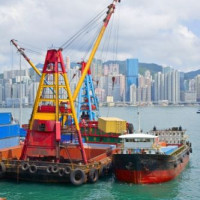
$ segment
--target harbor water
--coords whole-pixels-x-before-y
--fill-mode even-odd
[[[55,184],[33,183],[0,180],[0,197],[5,197],[9,200],[36,200],[40,199],[45,200],[94,200],[154,200],[183,200],[187,199],[192,200],[196,200],[200,199],[200,114],[196,113],[198,109],[197,107],[143,107],[138,109],[137,107],[106,107],[100,108],[101,112],[101,116],[106,116],[118,117],[133,123],[135,129],[137,130],[138,126],[138,121],[137,112],[140,111],[141,127],[144,133],[145,132],[151,129],[155,126],[159,129],[181,126],[186,129],[189,136],[189,140],[192,142],[193,153],[191,154],[189,163],[183,172],[175,179],[169,182],[160,184],[142,185],[127,184],[119,182],[112,176],[101,179],[96,184],[85,184],[79,187],[76,187],[69,184]],[[23,110],[22,123],[28,123],[32,108],[24,108]],[[9,109],[1,108],[0,112],[12,112],[15,118],[19,118],[19,109]]]

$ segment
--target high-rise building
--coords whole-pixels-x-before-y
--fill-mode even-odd
[[[195,88],[197,96],[197,101],[200,102],[200,75],[197,75],[195,78]]]
[[[70,59],[68,55],[66,58],[66,71],[68,72],[70,68]]]
[[[138,59],[127,59],[126,62],[126,101],[130,101],[130,87],[132,84],[136,84],[134,85],[138,86]]]
[[[133,103],[131,104],[136,105],[137,99],[137,89],[135,84],[132,84],[130,87],[130,103]]]

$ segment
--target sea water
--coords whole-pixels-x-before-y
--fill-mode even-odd
[[[200,200],[200,115],[195,112],[199,109],[196,107],[144,107],[140,108],[132,107],[102,107],[100,114],[102,116],[119,117],[133,123],[135,130],[138,130],[138,118],[137,113],[140,112],[141,123],[141,127],[144,133],[145,132],[151,129],[155,126],[159,129],[182,126],[182,128],[187,130],[190,142],[192,142],[193,153],[191,154],[189,163],[183,172],[175,179],[169,182],[160,184],[138,185],[123,183],[118,181],[112,176],[101,179],[96,184],[87,184],[77,187],[67,184],[53,184],[33,183],[10,181],[0,180],[0,197],[5,197],[9,200],[87,200],[163,200]],[[31,109],[25,108],[23,111],[23,123],[27,123],[31,113]],[[0,112],[4,111],[6,112],[11,111],[15,118],[19,118],[19,109],[5,109],[1,108]]]

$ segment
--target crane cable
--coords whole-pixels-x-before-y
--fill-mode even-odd
[[[103,16],[106,9],[106,8],[104,9],[96,16],[92,19],[84,26],[75,34],[68,39],[64,44],[60,46],[60,49],[64,50],[72,44],[70,43],[73,43],[79,36],[80,38],[80,35],[87,31],[91,26],[92,25],[98,20],[99,20],[99,18]]]

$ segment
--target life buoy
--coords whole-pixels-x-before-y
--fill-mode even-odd
[[[68,173],[69,175],[71,171],[71,167],[67,166],[64,168],[64,173],[68,175]]]
[[[32,174],[37,172],[37,166],[35,164],[31,164],[33,165],[30,165],[29,170],[30,174],[31,172]]]
[[[61,178],[65,173],[64,174],[64,169],[62,168],[60,168],[58,173]]]
[[[52,165],[49,165],[46,169],[47,173],[51,173],[52,171]]]
[[[94,168],[92,168],[89,172],[88,176],[88,180],[90,183],[94,183],[98,180],[99,176],[98,170]]]
[[[1,179],[4,175],[6,171],[6,167],[4,163],[2,162],[0,162],[0,177]]]
[[[53,173],[57,173],[59,171],[59,167],[57,165],[53,165],[55,166],[52,166],[52,171]]]
[[[30,166],[28,162],[23,162],[21,165],[22,170],[24,171],[28,170]]]
[[[71,183],[78,186],[79,185],[83,184],[85,182],[86,178],[85,172],[82,170],[78,168],[74,169],[76,170],[71,171],[70,175],[70,179]]]

